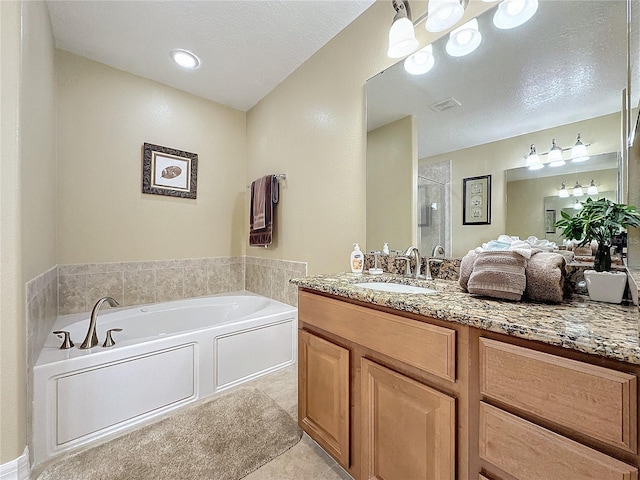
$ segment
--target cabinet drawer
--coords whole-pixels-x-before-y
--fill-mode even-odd
[[[637,426],[636,377],[633,375],[488,339],[480,338],[480,384],[481,394],[612,445],[634,453],[637,451]]]
[[[299,294],[299,321],[317,327],[358,344],[422,370],[451,381],[455,381],[456,330],[445,328],[351,304],[302,291]]]
[[[480,457],[506,472],[519,480],[565,480],[569,479],[592,480],[637,480],[638,470],[634,467],[510,414],[482,402],[480,406]]]

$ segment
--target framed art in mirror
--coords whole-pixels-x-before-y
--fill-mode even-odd
[[[463,178],[463,225],[487,225],[491,223],[491,175]]]
[[[147,143],[143,145],[143,179],[142,192],[145,193],[192,199],[196,199],[197,172],[198,155],[193,153]]]

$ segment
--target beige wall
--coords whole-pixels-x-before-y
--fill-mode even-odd
[[[59,50],[57,54],[58,134],[58,179],[59,197],[57,262],[61,264],[174,259],[237,255],[244,253],[246,132],[245,113]],[[198,154],[197,199],[193,200],[141,193],[142,147],[145,142],[178,149]]]
[[[367,165],[366,178],[366,239],[369,250],[382,250],[383,243],[389,243],[389,249],[403,249],[414,243],[417,236],[417,135],[415,117],[409,116],[378,128],[367,133],[366,159]],[[394,195],[389,195],[388,191],[393,191]]]
[[[56,186],[55,182],[56,156],[55,136],[54,51],[52,32],[46,6],[43,2],[0,2],[2,63],[1,90],[2,142],[0,174],[1,199],[0,208],[0,287],[0,342],[1,348],[0,403],[2,415],[0,439],[0,464],[19,457],[25,448],[27,423],[26,376],[26,323],[24,313],[25,294],[24,286],[27,281],[55,265],[55,236]]]
[[[354,242],[361,242],[361,247],[369,249],[382,247],[377,245],[365,246],[366,226],[366,190],[365,185],[366,137],[365,80],[396,62],[386,56],[389,29],[394,12],[388,0],[379,0],[294,72],[251,110],[247,114],[248,137],[247,182],[266,173],[288,173],[288,178],[281,191],[281,201],[278,207],[277,242],[268,249],[248,249],[249,255],[309,262],[309,274],[344,271],[349,268],[349,256]],[[465,13],[467,19],[492,6],[483,2],[471,2]],[[437,35],[428,36],[424,28],[416,28],[422,46],[435,39]],[[415,19],[423,13],[426,2],[411,2]]]
[[[509,235],[517,235],[523,240],[533,235],[539,238],[546,238],[552,241],[562,241],[555,233],[547,235],[545,231],[545,197],[556,197],[557,206],[563,208],[570,206],[576,200],[585,201],[586,197],[570,197],[562,199],[558,199],[558,192],[563,181],[570,192],[577,180],[584,187],[584,192],[593,178],[600,192],[612,192],[614,196],[608,197],[611,201],[616,201],[615,193],[617,189],[617,169],[606,169],[587,172],[583,174],[553,176],[507,182],[507,212],[505,233]],[[561,220],[560,212],[556,211],[556,219]]]
[[[581,133],[583,141],[592,145],[588,148],[592,154],[620,151],[620,114],[616,113],[585,121],[545,130],[465,149],[420,160],[429,163],[452,160],[452,200],[451,204],[452,226],[452,256],[463,256],[471,249],[506,232],[506,205],[505,170],[526,166],[526,157],[531,143],[535,144],[540,152],[547,152],[552,138],[556,138],[557,144],[564,148],[575,144],[577,133]],[[492,220],[490,225],[462,225],[462,178],[492,174]]]

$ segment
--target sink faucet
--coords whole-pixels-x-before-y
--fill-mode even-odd
[[[436,245],[433,249],[432,253],[432,257],[436,257],[439,255],[445,255],[445,251],[443,247],[440,245]]]
[[[110,297],[104,297],[97,301],[92,310],[90,323],[88,331],[86,336],[83,342],[79,348],[82,349],[89,349],[99,344],[96,331],[96,324],[98,312],[105,301],[109,303],[113,307],[120,305],[116,300]]]
[[[424,277],[420,275],[421,265],[421,257],[418,248],[412,245],[406,251],[404,255],[410,258],[410,257],[413,253],[416,259],[416,264],[415,279],[425,278]]]

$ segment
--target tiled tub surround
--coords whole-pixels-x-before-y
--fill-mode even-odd
[[[55,266],[26,283],[26,311],[27,317],[28,363],[28,368],[31,369],[37,359],[37,355],[40,351],[53,327],[55,321],[58,315],[58,267]]]
[[[295,306],[297,302],[296,288],[289,284],[289,279],[306,275],[306,263],[253,257],[236,256],[145,262],[131,262],[65,265],[59,266],[59,315],[89,311],[98,299],[105,296],[111,296],[123,306],[130,306],[174,300],[241,290],[247,290]]]
[[[640,365],[640,310],[635,305],[616,305],[589,301],[588,297],[576,295],[560,304],[553,305],[533,302],[510,302],[473,296],[463,291],[456,282],[447,280],[419,281],[388,274],[373,276],[345,273],[330,275],[322,275],[292,280],[298,287],[334,295],[372,304],[470,326],[490,331],[545,343]],[[367,281],[390,281],[434,288],[439,292],[430,295],[389,293],[354,287],[353,284]]]

